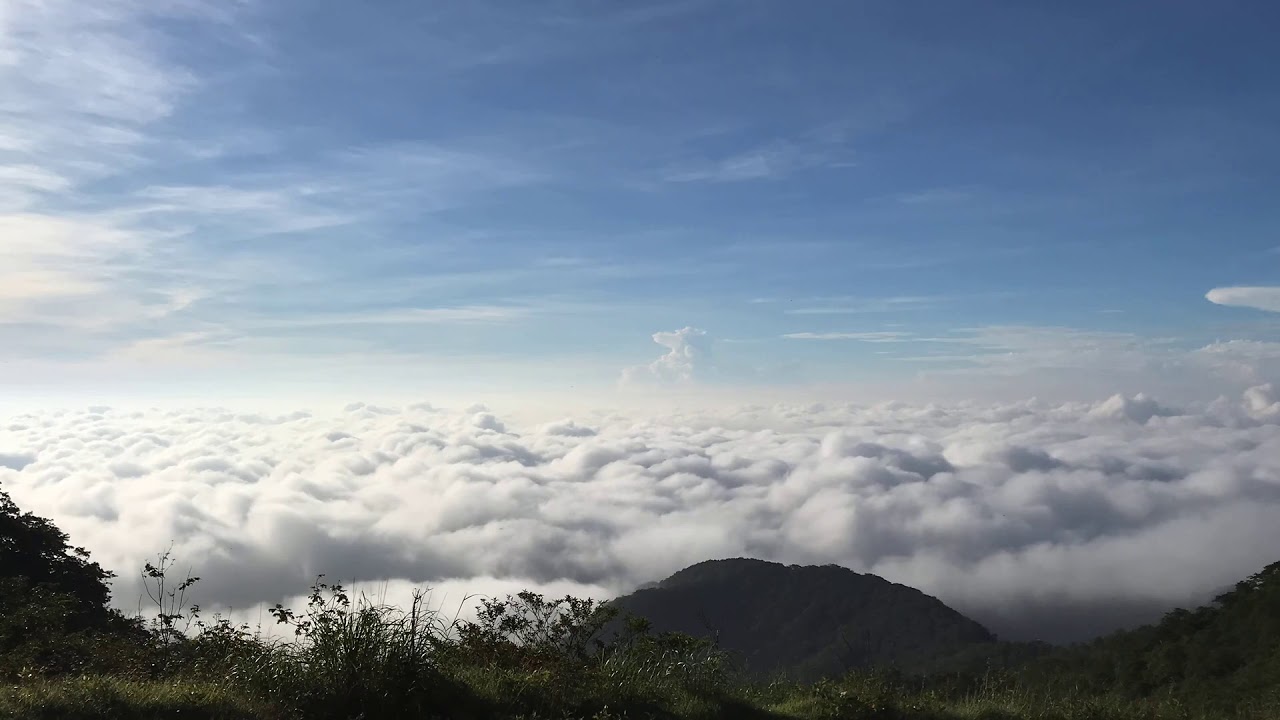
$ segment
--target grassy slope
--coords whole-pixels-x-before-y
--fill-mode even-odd
[[[545,705],[558,691],[545,686],[547,678],[528,677],[492,677],[478,681],[470,704],[408,712],[393,710],[366,713],[365,718],[397,717],[518,718],[745,718],[951,720],[1133,720],[1153,718],[1215,719],[1225,717],[1221,712],[1197,713],[1175,702],[1131,702],[1105,697],[1052,697],[991,688],[957,699],[931,693],[910,693],[878,685],[865,677],[807,686],[783,685],[748,687],[708,695],[672,691],[646,698],[632,690],[613,696],[577,697],[579,707]],[[248,698],[234,686],[206,681],[147,681],[91,677],[30,682],[0,690],[0,716],[40,718],[171,718],[280,720],[290,717],[356,717],[323,712],[292,713]],[[1245,707],[1231,717],[1261,720],[1280,717],[1275,708]]]
[[[140,681],[102,676],[29,681],[0,688],[0,717],[70,720],[108,718],[135,718],[139,720],[182,718],[194,720],[275,720],[285,716],[263,704],[252,701],[230,686],[204,682],[182,681]]]

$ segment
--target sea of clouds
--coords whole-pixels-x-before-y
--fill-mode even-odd
[[[193,599],[208,607],[252,609],[299,597],[319,572],[399,597],[411,584],[429,585],[461,605],[466,592],[495,593],[524,588],[608,598],[701,560],[742,556],[805,564],[834,563],[922,588],[1009,638],[1076,639],[1155,618],[1172,606],[1196,604],[1280,557],[1280,393],[1261,385],[1236,398],[1190,407],[1169,407],[1141,395],[1080,404],[771,406],[657,416],[592,413],[548,424],[515,427],[482,406],[449,411],[424,404],[390,409],[357,403],[334,415],[239,413],[221,409],[131,411],[109,408],[16,415],[0,420],[0,485],[23,508],[51,518],[106,567],[117,571],[116,602],[133,610],[141,593],[136,569],[167,547],[202,580]]]

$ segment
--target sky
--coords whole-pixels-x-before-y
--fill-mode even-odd
[[[4,0],[0,15],[0,382],[14,402],[121,398],[358,399],[479,393],[509,397],[613,395],[628,387],[766,397],[1062,395],[1104,398],[1115,392],[1233,393],[1265,379],[1280,351],[1276,123],[1280,100],[1271,72],[1280,56],[1268,34],[1279,12],[1261,3],[755,2],[235,2],[102,0],[90,11],[70,0]]]
[[[23,508],[49,517],[117,573],[116,602],[131,610],[140,590],[131,571],[168,546],[203,576],[201,605],[249,613],[301,594],[317,572],[401,594],[421,583],[456,594],[531,588],[609,598],[706,558],[744,556],[795,563],[835,563],[920,587],[1012,638],[1081,639],[1201,602],[1272,561],[1280,533],[1280,84],[1279,8],[1263,2],[989,2],[688,0],[644,3],[271,0],[0,0],[0,486]]]

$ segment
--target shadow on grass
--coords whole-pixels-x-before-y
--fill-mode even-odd
[[[125,680],[100,677],[84,677],[32,682],[6,688],[6,692],[0,694],[0,717],[76,720],[96,720],[114,718],[147,720],[163,718],[189,718],[193,720],[259,720],[283,717],[271,708],[221,687],[204,684]]]

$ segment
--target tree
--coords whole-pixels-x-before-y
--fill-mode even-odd
[[[129,667],[148,667],[148,661],[140,660],[148,653],[149,637],[139,621],[127,618],[108,606],[110,595],[108,581],[114,575],[89,559],[87,550],[69,545],[68,536],[47,519],[20,510],[8,494],[0,490],[0,679],[6,680],[34,675],[109,671]]]
[[[69,546],[68,536],[47,519],[20,510],[7,493],[0,489],[0,584],[11,587],[39,588],[41,592],[65,596],[68,604],[66,618],[73,629],[101,626],[115,616],[108,607],[111,592],[107,581],[115,575],[89,559],[89,554],[84,548]],[[14,602],[13,593],[4,593],[5,604]]]

